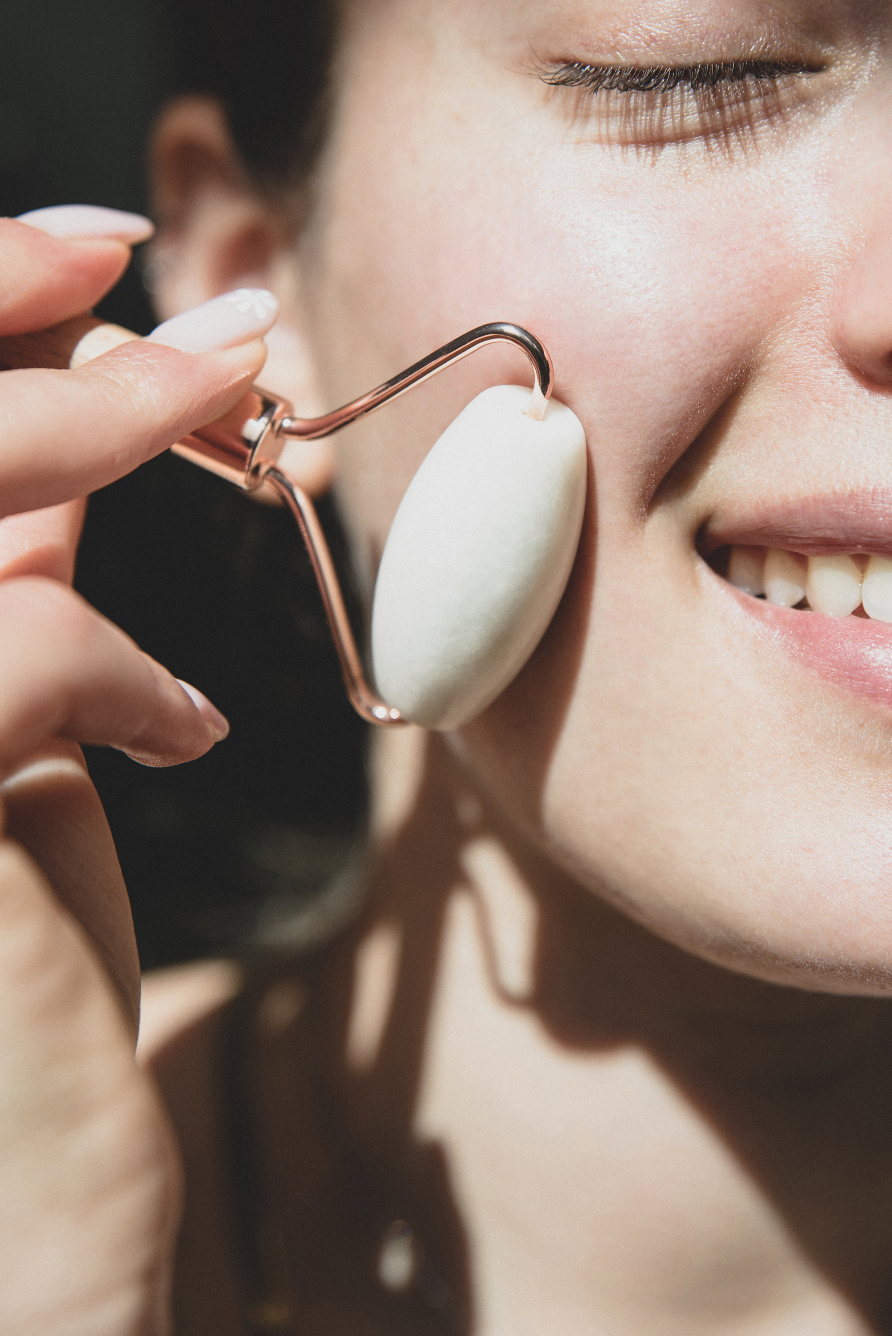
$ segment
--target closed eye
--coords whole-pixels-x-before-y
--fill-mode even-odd
[[[537,76],[555,91],[568,90],[576,93],[574,117],[586,121],[601,141],[655,148],[698,140],[723,143],[728,147],[750,141],[760,126],[775,123],[799,102],[805,79],[826,67],[796,60],[751,59],[676,65],[595,64],[577,61],[536,67]]]
[[[748,84],[755,88],[772,89],[780,79],[819,72],[817,67],[796,61],[741,60],[726,62],[710,62],[678,66],[603,65],[573,62],[540,71],[540,78],[550,86],[582,89],[592,93],[605,92],[634,93],[666,93],[683,86],[695,91],[714,89],[725,85]]]

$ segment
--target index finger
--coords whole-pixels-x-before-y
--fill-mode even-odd
[[[185,352],[157,343],[139,341],[119,347],[73,371],[33,369],[11,371],[0,374],[0,516],[39,509],[82,496],[119,478],[193,430],[224,415],[250,387],[265,362],[265,345],[256,339],[237,347],[208,352]]]

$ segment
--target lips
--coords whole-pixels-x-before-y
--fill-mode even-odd
[[[697,547],[713,568],[726,579],[725,587],[742,609],[759,623],[760,629],[802,665],[837,686],[892,710],[892,617],[887,622],[882,605],[871,604],[868,573],[892,569],[887,559],[892,555],[892,493],[871,492],[824,498],[806,498],[782,505],[764,506],[744,517],[716,514],[702,529]],[[848,598],[838,592],[855,574],[864,578],[864,604],[884,620],[871,620],[860,605],[857,590]],[[809,593],[814,603],[827,607],[828,611],[809,610]]]
[[[791,610],[772,605],[727,586],[729,591],[747,613],[756,619],[778,644],[801,663],[835,685],[868,698],[892,710],[892,626],[854,616],[840,619],[818,613]]]
[[[877,490],[821,497],[806,497],[778,504],[763,504],[745,517],[724,515],[720,511],[710,518],[701,530],[697,546],[706,555],[724,546],[747,545],[781,549],[806,555],[827,555],[837,553],[865,553],[892,556],[892,491]]]

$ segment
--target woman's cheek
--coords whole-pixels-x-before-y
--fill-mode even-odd
[[[787,206],[781,181],[762,182],[754,201],[751,172],[689,173],[629,161],[602,146],[534,133],[542,126],[520,110],[495,119],[486,103],[447,117],[422,85],[403,154],[393,155],[387,114],[367,133],[343,138],[353,147],[332,183],[334,224],[325,251],[329,320],[322,338],[331,400],[346,400],[473,325],[502,318],[527,326],[547,344],[555,361],[558,393],[586,423],[601,486],[615,476],[630,505],[641,503],[745,371],[777,313],[769,294],[789,289],[791,238],[780,244]],[[362,438],[383,452],[376,460],[376,529],[385,529],[406,484],[432,441],[476,391],[500,379],[523,380],[529,373],[517,355],[486,352],[420,391]],[[356,471],[372,476],[371,464],[355,459]],[[437,153],[424,152],[436,126]]]

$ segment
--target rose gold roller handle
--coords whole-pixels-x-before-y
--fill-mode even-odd
[[[534,371],[534,387],[527,416],[542,420],[553,386],[553,368],[547,349],[531,334],[517,325],[499,322],[477,327],[444,346],[366,394],[329,414],[313,419],[294,418],[292,405],[286,400],[256,386],[224,418],[200,428],[170,448],[246,490],[255,490],[264,480],[267,470],[277,462],[286,438],[308,440],[326,437],[378,409],[484,346],[497,342],[512,343],[524,353]],[[132,332],[87,314],[37,333],[0,338],[0,369],[11,369],[38,366],[74,369],[105,352],[139,337]]]
[[[262,483],[264,470],[277,460],[284,442],[275,428],[293,412],[291,404],[255,386],[226,416],[185,437],[172,447],[174,451],[246,490],[255,490]],[[40,366],[61,369],[74,369],[117,346],[138,340],[139,336],[120,326],[104,322],[87,313],[40,332],[0,338],[0,368],[11,369]]]
[[[275,465],[285,440],[276,428],[294,412],[290,403],[255,387],[225,417],[194,432],[171,447],[177,453],[245,489],[254,490],[269,474],[269,482],[283,498],[296,520],[308,552],[339,659],[347,693],[355,709],[366,721],[386,726],[403,723],[398,711],[386,705],[369,687],[351,629],[337,575],[313,504],[301,488]],[[72,370],[107,351],[140,337],[119,326],[106,323],[86,314],[40,332],[0,339],[0,369],[19,369],[38,366]]]
[[[295,419],[291,403],[255,386],[224,418],[198,429],[172,446],[172,450],[250,492],[266,481],[282,496],[300,529],[314,571],[339,659],[347,693],[356,711],[368,722],[390,727],[404,723],[399,711],[383,702],[369,686],[353,636],[333,562],[310,497],[276,464],[286,439],[316,439],[328,435],[369,414],[485,345],[503,341],[517,346],[531,364],[535,380],[528,415],[537,420],[543,419],[553,384],[553,369],[548,351],[532,334],[516,325],[500,322],[476,327],[343,408],[317,419]],[[95,357],[140,336],[87,314],[40,332],[0,338],[0,370],[41,366],[73,370]]]

